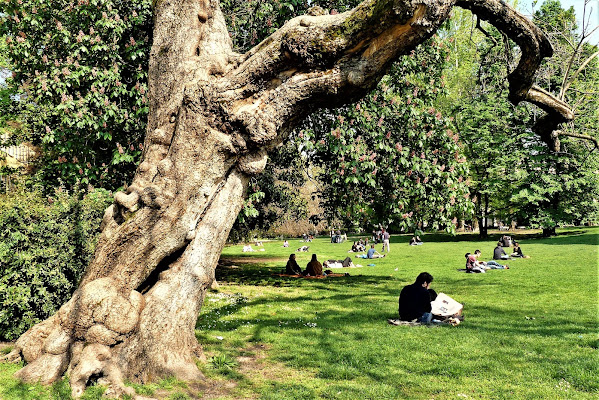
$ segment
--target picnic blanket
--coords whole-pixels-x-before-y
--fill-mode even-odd
[[[404,321],[397,319],[389,319],[387,320],[390,325],[401,326],[421,326],[421,325],[429,327],[433,327],[437,326],[446,325],[457,326],[463,321],[463,317],[454,317],[448,318],[441,320],[434,319],[429,325],[414,321]]]
[[[342,277],[349,276],[349,274],[341,274],[333,273],[331,274],[324,275],[318,276],[305,276],[297,274],[296,275],[286,274],[273,274],[273,276],[284,277],[294,278],[315,279],[322,279],[331,277],[332,278]]]

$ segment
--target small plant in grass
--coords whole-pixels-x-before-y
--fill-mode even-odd
[[[225,354],[219,354],[221,355],[211,357],[207,363],[208,367],[214,369],[222,371],[230,371],[234,369],[238,364],[235,360],[229,357]]]
[[[130,382],[127,382],[126,385],[131,387],[135,390],[136,394],[147,396],[150,396],[154,394],[157,388],[157,384],[148,384],[144,385]]]
[[[12,351],[13,347],[14,346],[10,346],[6,347],[0,350],[0,354],[2,355],[6,355],[10,353]]]
[[[180,392],[177,392],[168,397],[169,400],[189,400],[190,398],[189,396],[185,394]]]

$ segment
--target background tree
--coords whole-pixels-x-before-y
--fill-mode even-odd
[[[23,126],[20,139],[41,147],[41,156],[38,161],[39,176],[50,192],[57,186],[72,187],[77,181],[114,190],[130,180],[141,152],[147,114],[147,65],[151,36],[151,2],[147,0],[125,1],[101,0],[11,0],[0,2],[0,33],[6,37],[6,53],[12,64],[14,91],[17,95],[11,105]]]
[[[436,98],[444,93],[444,67],[449,49],[436,37],[397,61],[383,78],[375,90],[354,106],[315,114],[306,121],[307,128],[300,135],[305,144],[305,150],[320,169],[318,178],[323,186],[321,196],[329,219],[338,219],[346,226],[368,229],[380,225],[407,231],[425,223],[429,228],[453,230],[456,222],[452,218],[468,213],[469,196],[465,178],[468,173],[458,144],[459,138],[451,120],[434,107]]]
[[[587,42],[598,28],[588,25],[588,20],[577,23],[573,7],[565,11],[558,0],[550,0],[543,3],[534,16],[534,22],[546,30],[555,50],[555,57],[543,63],[537,77],[538,85],[552,93],[559,99],[568,102],[578,117],[575,121],[563,125],[560,130],[550,133],[544,132],[541,137],[552,137],[553,142],[547,143],[547,138],[543,143],[531,137],[528,155],[522,159],[522,170],[526,172],[521,175],[518,188],[512,200],[519,219],[527,221],[530,225],[543,228],[544,235],[555,235],[555,228],[561,224],[581,223],[584,219],[596,219],[599,206],[596,201],[599,195],[599,178],[595,172],[599,163],[599,135],[599,112],[596,106],[596,99],[599,92],[599,48]],[[545,117],[538,115],[536,131],[546,129],[542,123]],[[559,153],[551,151],[554,145]]]
[[[244,54],[234,52],[218,2],[164,0],[155,3],[153,40],[148,72],[149,112],[143,158],[131,185],[115,195],[115,203],[106,210],[96,252],[72,298],[58,312],[21,336],[7,359],[24,359],[28,364],[16,374],[24,380],[50,383],[68,370],[74,397],[79,396],[91,378],[101,376],[111,387],[110,395],[132,390],[123,387],[123,378],[145,381],[158,376],[175,375],[182,379],[198,379],[202,377],[194,362],[201,350],[193,331],[206,289],[213,282],[215,264],[242,204],[250,178],[264,170],[268,151],[284,140],[306,115],[318,108],[336,106],[356,100],[372,89],[392,62],[432,36],[455,4],[466,6],[506,31],[521,46],[522,59],[510,76],[510,101],[530,100],[567,119],[567,107],[532,86],[532,77],[542,58],[551,54],[551,48],[540,30],[500,0],[430,1],[426,0],[366,1],[348,12],[332,15],[305,15],[292,19],[267,39]]]

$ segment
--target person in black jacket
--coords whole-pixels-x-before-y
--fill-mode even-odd
[[[436,297],[436,293],[430,287],[433,280],[432,275],[426,272],[422,272],[418,276],[413,284],[405,286],[402,290],[399,297],[399,315],[401,320],[406,321],[415,321],[427,324],[431,322],[432,318],[431,309],[431,302]]]
[[[286,266],[286,274],[293,275],[301,275],[302,273],[301,267],[298,264],[296,260],[296,255],[292,253],[290,256]]]

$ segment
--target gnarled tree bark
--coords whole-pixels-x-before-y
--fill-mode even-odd
[[[265,169],[268,151],[281,142],[301,119],[316,108],[338,105],[356,100],[374,87],[394,58],[407,53],[433,35],[455,4],[468,8],[497,26],[521,46],[523,54],[517,69],[510,75],[511,101],[527,100],[543,105],[548,112],[562,119],[572,118],[566,105],[532,87],[532,77],[542,58],[551,54],[551,48],[542,33],[530,22],[499,0],[367,0],[351,11],[335,15],[305,15],[294,19],[246,54],[234,53],[218,0],[158,0],[155,7],[155,27],[149,74],[150,111],[143,159],[128,190],[116,194],[114,204],[107,209],[102,224],[102,233],[94,256],[75,295],[55,315],[30,329],[20,337],[8,359],[24,359],[27,365],[16,374],[23,380],[50,383],[68,372],[74,397],[78,397],[92,378],[102,378],[115,394],[126,390],[122,380],[147,381],[160,376],[173,375],[189,381],[202,378],[195,362],[202,352],[193,332],[206,290],[212,283],[217,260],[242,203],[249,178]]]

